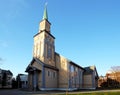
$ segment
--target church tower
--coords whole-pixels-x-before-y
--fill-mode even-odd
[[[53,36],[52,35],[50,29],[50,25],[52,24],[48,21],[47,6],[45,6],[43,17],[43,18],[39,25],[39,29],[38,33],[34,36],[34,44],[33,53],[33,57],[37,58],[46,64],[48,64],[54,66],[55,66],[54,55],[55,57],[54,53],[55,55],[55,50],[54,41],[55,37]]]

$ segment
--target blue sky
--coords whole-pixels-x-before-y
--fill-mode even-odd
[[[0,5],[0,68],[4,69],[8,69],[12,71],[15,77],[19,73],[24,73],[27,66],[30,62],[32,58],[33,44],[33,36],[38,32],[39,24],[42,18],[43,14],[44,6],[45,2],[48,2],[48,7],[47,5],[49,21],[51,22],[51,33],[56,37],[55,42],[55,46],[56,52],[60,53],[60,54],[84,67],[92,65],[96,66],[99,75],[103,75],[113,66],[120,66],[120,0],[64,0],[1,0]]]

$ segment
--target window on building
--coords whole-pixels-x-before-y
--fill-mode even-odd
[[[54,71],[53,74],[53,78],[57,77],[56,76]]]
[[[9,77],[6,79],[10,80],[12,78]]]
[[[71,72],[74,72],[74,67],[75,66],[71,65]]]
[[[51,58],[52,58],[52,51],[50,46],[48,49],[48,56],[46,57]]]
[[[48,71],[48,76],[50,76],[50,71]]]
[[[48,70],[48,76],[50,76],[50,72]]]
[[[78,70],[77,66],[75,69],[75,76],[77,76]]]
[[[52,58],[52,47],[48,42],[47,44],[47,58],[53,59]]]

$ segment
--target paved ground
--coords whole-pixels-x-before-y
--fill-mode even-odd
[[[49,91],[45,92],[47,91],[42,92],[44,91],[36,91],[38,92],[31,91],[33,92],[28,91],[24,91],[16,89],[10,89],[4,90],[6,89],[2,90],[1,88],[0,93],[0,95],[54,95],[52,94],[56,95],[60,94],[64,94],[67,92],[63,92],[53,91],[54,92]],[[97,92],[118,92],[119,91],[120,93],[120,90],[99,90],[97,91],[80,91],[68,92],[72,94],[73,93],[77,93],[75,94],[80,93],[86,93],[90,92],[88,93]]]

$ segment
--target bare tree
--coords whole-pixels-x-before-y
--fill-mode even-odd
[[[120,72],[120,66],[115,66],[111,67],[112,71],[116,72]]]
[[[115,78],[116,81],[120,82],[120,66],[113,66],[115,67],[111,67],[111,69],[112,73]]]

